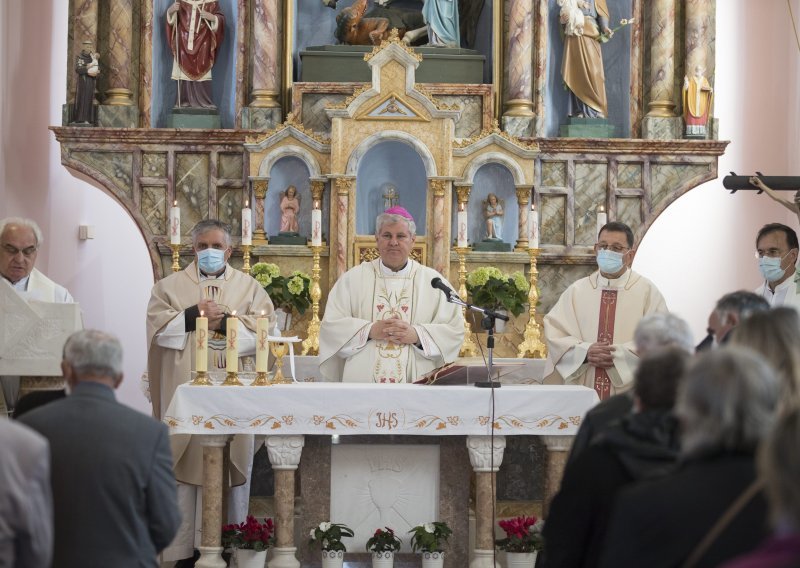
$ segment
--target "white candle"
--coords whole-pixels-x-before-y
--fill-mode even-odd
[[[196,361],[195,370],[198,372],[203,372],[207,371],[208,355],[208,318],[204,317],[204,312],[200,311],[200,317],[196,317],[196,328],[195,332],[196,344]]]
[[[242,210],[242,234],[241,245],[252,245],[252,212],[249,206],[249,201],[246,201],[245,206]]]
[[[180,223],[180,209],[177,205],[177,201],[174,201],[173,205],[170,209],[169,216],[169,224],[170,244],[181,244]]]
[[[312,209],[311,214],[312,233],[311,237],[311,242],[312,246],[321,246],[322,244],[321,223],[322,225],[322,211],[319,209]]]
[[[261,316],[257,320],[256,343],[256,372],[267,372],[268,366],[268,361],[269,345],[268,341],[269,319],[264,316],[264,312],[262,311]]]
[[[238,335],[239,321],[235,316],[235,311],[231,316],[226,319],[226,372],[238,372]]]
[[[603,205],[599,205],[597,209],[597,226],[596,235],[599,235],[600,230],[606,225],[608,221],[607,214]]]
[[[460,208],[457,214],[457,247],[468,247],[468,215],[466,210],[461,210],[461,203]]]
[[[539,248],[539,237],[538,214],[533,203],[529,212],[528,227],[528,240],[529,248]]]

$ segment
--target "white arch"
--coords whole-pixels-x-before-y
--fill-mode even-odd
[[[374,134],[366,138],[354,149],[349,158],[346,168],[345,175],[352,176],[356,175],[359,162],[370,149],[383,142],[390,141],[400,141],[410,146],[415,150],[422,160],[425,167],[426,177],[435,177],[437,174],[436,164],[432,154],[428,148],[418,139],[405,132],[399,131],[383,131]]]
[[[319,164],[313,154],[304,148],[293,145],[280,147],[266,156],[259,166],[259,177],[269,177],[271,169],[276,162],[282,158],[287,157],[295,157],[303,161],[306,165],[309,171],[309,178],[322,178]]]
[[[512,174],[516,186],[526,185],[524,173],[520,165],[506,155],[498,152],[481,153],[472,161],[468,165],[464,172],[463,181],[472,184],[477,170],[484,165],[490,163],[498,163],[506,167]]]

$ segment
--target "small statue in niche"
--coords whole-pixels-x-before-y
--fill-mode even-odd
[[[291,185],[282,194],[280,205],[281,212],[280,231],[281,234],[298,234],[299,227],[298,222],[298,215],[300,208],[300,199],[297,194],[297,190],[295,186]]]
[[[425,0],[422,10],[422,14],[427,27],[429,46],[456,48],[461,48],[458,1],[454,0]]]
[[[94,98],[96,79],[100,73],[99,64],[99,53],[91,51],[91,42],[86,41],[81,52],[77,57],[75,70],[78,76],[77,80],[75,100],[73,111],[73,118],[71,124],[80,125],[91,125],[94,121]]]
[[[503,207],[503,202],[497,198],[496,194],[490,192],[484,202],[484,216],[486,220],[486,240],[493,241],[502,241],[502,229],[504,212]]]
[[[367,0],[356,0],[351,6],[343,8],[336,16],[336,27],[334,33],[335,38],[342,44],[357,45],[378,45],[389,37],[390,32],[393,28],[397,28],[399,36],[405,43],[409,44],[425,35],[426,29],[422,14],[417,10],[408,10],[391,7],[392,0],[379,0],[367,11]],[[323,0],[324,5],[331,8],[336,8],[336,2],[327,2]]]
[[[176,108],[187,107],[217,109],[211,97],[211,75],[217,53],[224,38],[224,18],[216,0],[177,0],[167,9],[165,22],[167,39],[173,55],[172,79],[178,81]]]
[[[684,116],[686,127],[686,136],[691,137],[698,137],[705,138],[707,126],[713,95],[713,90],[704,74],[704,67],[697,65],[692,79],[685,75],[682,92]]]
[[[385,210],[398,205],[399,200],[399,196],[395,186],[391,184],[385,184],[385,189],[382,195],[384,202],[384,210]]]

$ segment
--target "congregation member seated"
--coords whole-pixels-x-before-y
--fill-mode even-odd
[[[656,480],[642,482],[620,491],[611,515],[600,563],[601,568],[668,568],[680,566],[714,566],[755,548],[768,534],[766,502],[756,478],[754,455],[759,442],[765,437],[774,422],[775,412],[781,392],[781,381],[766,361],[754,352],[738,346],[734,349],[726,347],[700,355],[689,368],[679,390],[676,412],[681,425],[681,449],[680,464],[674,472]]]
[[[741,290],[726,294],[718,300],[708,319],[708,335],[711,339],[710,347],[715,347],[726,343],[729,339],[729,334],[739,323],[743,319],[754,313],[761,311],[766,311],[770,309],[769,303],[762,297],[752,292]]]
[[[686,349],[673,347],[649,353],[641,361],[634,376],[633,399],[634,410],[620,421],[606,428],[582,454],[566,467],[560,491],[553,500],[543,531],[545,547],[541,554],[543,558],[536,564],[540,568],[585,568],[597,566],[611,508],[616,494],[623,487],[633,482],[666,474],[674,465],[679,453],[678,424],[672,410],[679,385],[690,357]]]

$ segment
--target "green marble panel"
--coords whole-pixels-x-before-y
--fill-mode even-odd
[[[167,153],[143,153],[142,158],[142,176],[147,177],[167,177]]]
[[[189,233],[196,223],[208,217],[209,185],[209,154],[175,153],[175,191],[178,204],[181,210],[181,232],[184,236]]]
[[[545,314],[549,312],[565,289],[575,281],[588,275],[596,270],[596,264],[579,265],[547,264],[538,266],[539,274],[538,283],[540,294],[540,304],[537,308],[537,314]]]
[[[567,199],[565,195],[541,195],[541,202],[540,244],[545,244],[566,246],[566,207]]]
[[[542,161],[542,187],[551,187],[564,188],[567,184],[567,162],[546,162]]]
[[[167,209],[166,196],[166,186],[142,186],[141,191],[141,212],[151,232],[155,235],[167,235],[166,220],[166,213]]]
[[[242,154],[220,154],[219,156],[217,177],[220,179],[232,179],[239,180],[243,179],[243,158]]]
[[[617,182],[617,188],[636,189],[641,189],[643,186],[642,182],[643,176],[643,165],[640,163],[620,163],[618,167]]]
[[[128,152],[79,151],[74,151],[70,154],[73,159],[86,165],[104,175],[120,192],[125,197],[132,199],[132,170],[133,158],[132,153]]]
[[[230,189],[218,189],[218,218],[231,226],[232,235],[237,236],[241,236],[241,219],[243,203],[242,196],[242,190],[238,188]]]
[[[617,197],[616,202],[617,209],[616,214],[616,220],[627,224],[635,233],[642,223],[642,210],[640,197]]]
[[[575,245],[592,245],[596,242],[597,218],[596,212],[598,205],[605,205],[607,189],[607,163],[576,163],[575,170],[574,206]]]
[[[671,193],[688,184],[690,187],[697,184],[691,180],[694,178],[701,178],[708,175],[712,166],[708,164],[653,164],[651,167],[651,202],[653,210],[657,210]]]

